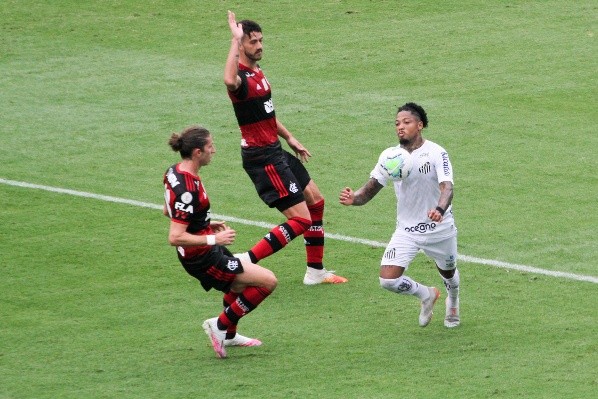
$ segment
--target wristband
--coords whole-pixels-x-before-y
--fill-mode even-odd
[[[435,209],[442,215],[440,216],[443,216],[445,212],[445,210],[439,206],[438,205]]]
[[[206,238],[206,244],[212,246],[216,244],[216,239],[215,235],[207,235]]]

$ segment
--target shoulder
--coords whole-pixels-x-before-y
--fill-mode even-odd
[[[433,141],[426,139],[423,146],[429,150],[437,151],[441,152],[442,151],[446,151],[441,145]]]

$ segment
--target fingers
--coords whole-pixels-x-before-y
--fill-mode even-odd
[[[428,211],[428,218],[435,222],[439,222],[442,221],[443,217],[444,216],[440,214],[440,212],[435,209]]]
[[[344,205],[351,205],[353,201],[353,194],[352,190],[348,187],[346,187],[340,192],[339,197],[339,202]]]
[[[236,235],[236,231],[230,228],[226,227],[224,230],[216,234],[217,242],[218,244],[223,245],[229,245],[233,243],[235,239]]]
[[[297,154],[301,161],[302,162],[309,162],[309,157],[311,157],[311,153],[310,155],[307,151],[303,151]]]

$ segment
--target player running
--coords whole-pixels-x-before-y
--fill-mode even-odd
[[[416,296],[421,302],[419,321],[420,326],[425,327],[431,321],[434,305],[440,295],[439,289],[420,284],[404,274],[409,265],[420,250],[434,259],[447,291],[444,325],[449,328],[460,325],[459,302],[459,291],[460,279],[457,267],[457,229],[454,222],[452,209],[453,187],[453,170],[448,154],[441,146],[423,138],[421,132],[428,124],[427,115],[422,107],[414,103],[407,103],[398,109],[395,122],[396,130],[400,145],[413,156],[413,167],[410,175],[401,181],[394,182],[394,187],[397,198],[397,227],[388,244],[381,261],[380,278],[380,286],[392,292]],[[340,203],[344,205],[365,205],[389,182],[389,177],[377,164],[370,174],[370,178],[361,188],[354,192],[351,188],[347,187],[342,190],[339,197]]]

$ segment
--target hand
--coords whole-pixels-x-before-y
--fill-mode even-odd
[[[217,233],[221,231],[223,231],[228,228],[225,223],[224,221],[211,221],[210,224],[211,227],[214,232]]]
[[[215,236],[216,240],[216,244],[221,245],[228,245],[233,244],[236,236],[236,231],[226,226],[225,226],[224,230],[218,232]]]
[[[354,200],[354,193],[352,189],[348,187],[346,187],[340,192],[339,197],[339,202],[344,205],[349,206],[353,204]]]
[[[443,218],[443,216],[437,209],[433,209],[428,211],[428,216],[432,221],[437,222],[441,222]]]
[[[240,44],[242,37],[243,39],[243,30],[241,25],[236,22],[236,18],[234,12],[233,12],[229,10],[228,13],[228,21],[229,25],[233,38],[237,39]]]
[[[298,140],[293,137],[292,137],[288,139],[287,138],[287,143],[291,149],[295,152],[295,155],[299,158],[302,163],[307,162],[311,156],[311,154]]]

